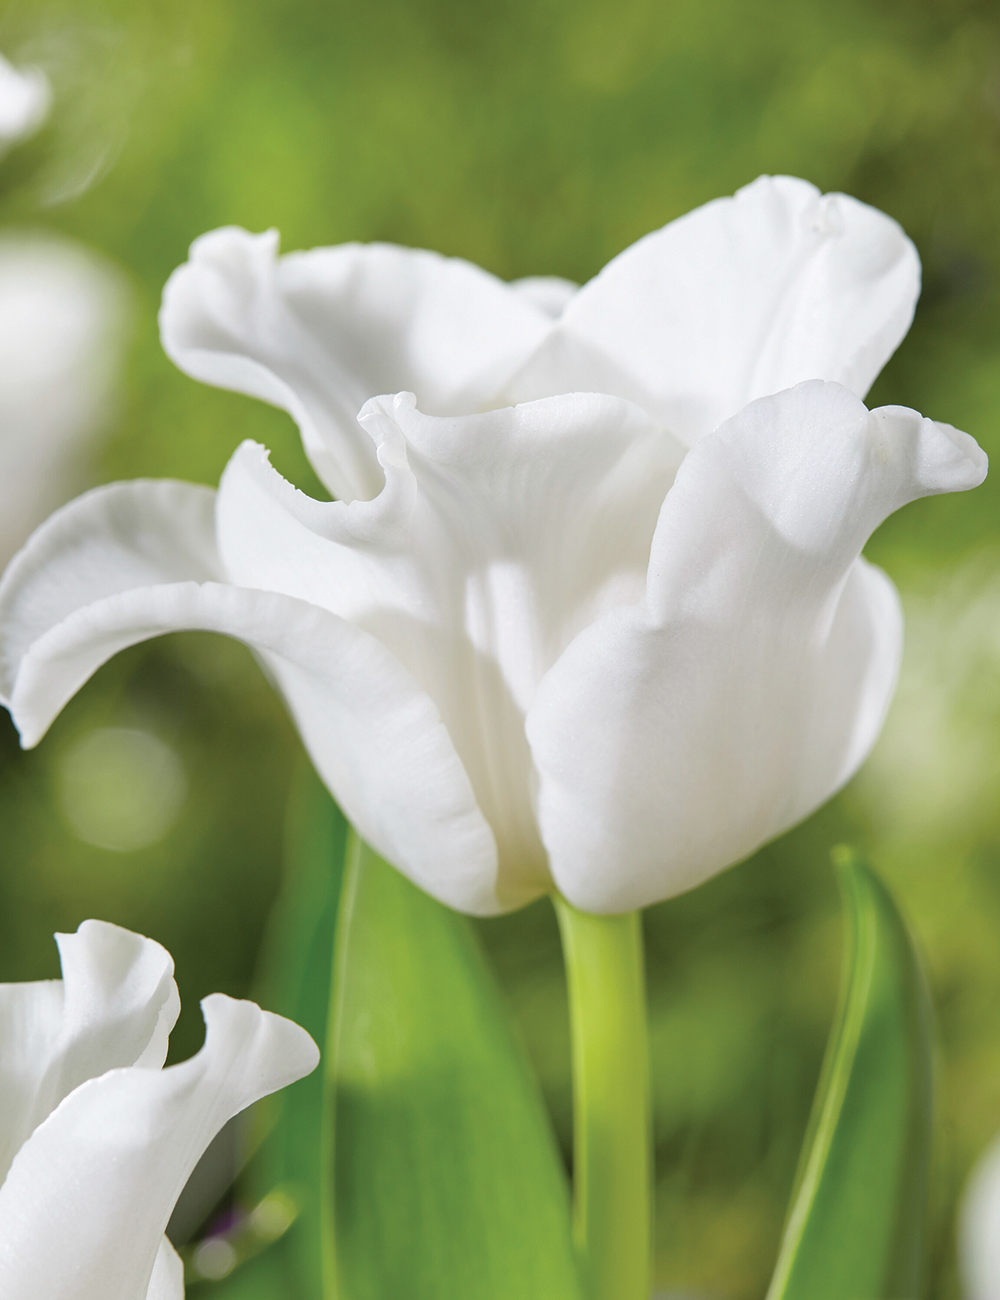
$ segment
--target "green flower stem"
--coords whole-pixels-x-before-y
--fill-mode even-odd
[[[651,1280],[651,1226],[652,1186],[650,1081],[641,920],[638,912],[606,917],[580,912],[558,896],[554,900],[561,932],[569,993],[574,1101],[574,1231],[595,1300],[649,1300]]]

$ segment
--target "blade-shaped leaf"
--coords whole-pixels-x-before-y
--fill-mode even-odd
[[[469,923],[418,890],[361,843],[349,851],[338,943],[337,1001],[334,1052],[326,1056],[335,1090],[336,1269],[339,1300],[382,1300],[388,1296],[434,1300],[579,1300],[566,1182],[539,1092]]]
[[[911,1300],[919,1294],[932,1116],[932,1011],[914,943],[887,889],[870,869],[844,850],[837,860],[845,903],[847,940],[840,1002],[821,1076],[781,1250],[767,1300]]]
[[[336,930],[347,833],[347,821],[310,767],[294,788],[289,803],[283,885],[272,916],[265,948],[260,994],[263,1005],[295,1021],[309,1031],[321,1048],[326,1038]],[[275,1096],[277,1116],[251,1172],[254,1196],[262,1196],[278,1185],[293,1189],[301,1211],[281,1244],[280,1257],[287,1263],[289,1294],[315,1300],[322,1294],[322,1263],[324,1228],[320,1215],[324,1116],[323,1066]]]

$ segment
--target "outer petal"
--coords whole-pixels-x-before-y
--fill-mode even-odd
[[[165,1058],[168,1038],[180,1008],[171,957],[159,944],[106,922],[84,921],[74,935],[56,935],[62,959],[63,981],[0,985],[0,1183],[18,1149],[40,1122],[79,1084],[112,1068],[137,1064],[158,1068]]]
[[[752,400],[812,378],[836,380],[862,397],[907,330],[919,291],[920,271],[917,253],[897,223],[874,209],[842,194],[822,196],[810,183],[787,177],[762,177],[730,198],[718,199],[643,238],[612,261],[569,302],[555,331],[507,392],[516,400],[576,389],[601,390],[634,399],[690,445]]]
[[[251,1103],[309,1073],[318,1064],[318,1049],[303,1029],[252,1004],[215,994],[202,1002],[207,1028],[205,1047],[189,1062],[160,1071],[137,1069],[113,1070],[76,1088],[30,1137],[15,1159],[0,1192],[0,1298],[57,1297],[61,1300],[133,1300],[147,1293],[171,1209],[196,1162],[223,1123]],[[159,1264],[161,1285],[172,1264],[169,1256]]]
[[[66,507],[40,529],[10,567],[0,587],[0,659],[9,706],[25,745],[36,744],[60,709],[100,665],[120,649],[165,632],[186,629],[214,630],[241,639],[263,654],[284,693],[318,771],[369,842],[431,893],[463,911],[496,911],[496,848],[493,835],[477,806],[469,780],[434,704],[389,650],[368,633],[302,599],[203,581],[217,563],[207,524],[212,493],[183,485],[139,483],[100,488]]]
[[[887,514],[918,495],[974,487],[985,475],[986,457],[969,436],[898,407],[870,412],[844,388],[814,382],[753,404],[689,453],[664,504],[652,547],[646,604],[613,611],[579,636],[543,681],[526,726],[540,778],[539,818],[556,882],[570,900],[586,910],[612,912],[635,908],[681,892],[737,860],[814,809],[849,777],[877,736],[893,688],[900,649],[900,615],[891,583],[857,557],[870,532]]]
[[[296,492],[269,466],[262,448],[246,443],[234,456],[220,486],[218,513],[219,549],[233,581],[313,600],[374,634],[404,664],[437,705],[499,844],[499,900],[516,907],[551,886],[534,812],[534,774],[524,734],[524,714],[540,678],[576,632],[613,604],[641,598],[655,519],[683,452],[635,407],[618,399],[580,394],[463,418],[428,417],[413,408],[411,395],[371,400],[359,417],[375,441],[385,474],[385,490],[371,502],[317,503]]]
[[[550,327],[549,313],[486,272],[462,260],[386,245],[347,245],[277,258],[278,232],[255,236],[234,227],[204,235],[192,245],[189,262],[176,271],[166,286],[160,320],[164,349],[179,367],[197,379],[257,396],[289,411],[299,424],[307,451],[319,475],[333,494],[346,500],[372,497],[382,481],[369,439],[359,432],[356,414],[367,398],[406,387],[415,391],[426,409],[442,414],[480,409],[535,349]]]
[[[970,1300],[1000,1300],[1000,1143],[995,1139],[974,1168],[963,1195],[958,1222],[958,1258],[965,1296]]]

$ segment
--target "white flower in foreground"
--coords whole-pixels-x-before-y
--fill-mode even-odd
[[[970,1300],[1000,1300],[1000,1139],[996,1139],[980,1159],[968,1180],[959,1210],[958,1229],[958,1260],[964,1295]]]
[[[47,117],[51,104],[51,88],[45,75],[38,67],[16,68],[0,54],[0,155],[10,146],[30,135],[39,128]]]
[[[101,921],[86,921],[74,935],[57,935],[64,979],[0,987],[0,1300],[176,1300],[184,1294],[182,1266],[164,1232],[171,1210],[196,1162],[224,1123],[253,1102],[309,1073],[318,1062],[318,1050],[305,1030],[250,1003],[215,994],[202,1001],[207,1033],[203,1050],[185,1063],[161,1069],[180,1005],[169,954],[157,943]]]
[[[104,417],[120,360],[124,289],[113,269],[80,245],[59,237],[7,232],[0,235],[0,565],[4,564],[37,524],[74,490],[78,490],[84,448]]]
[[[853,773],[878,735],[897,675],[902,627],[895,588],[858,554],[871,532],[890,512],[918,496],[975,486],[987,461],[971,437],[899,407],[867,412],[860,396],[910,320],[919,271],[912,247],[893,222],[849,199],[822,200],[802,181],[764,181],[687,217],[628,250],[554,316],[564,284],[508,286],[463,263],[387,248],[322,250],[273,262],[273,242],[227,231],[206,238],[168,287],[162,323],[167,350],[191,372],[283,403],[297,416],[315,464],[342,501],[320,504],[293,490],[249,442],[234,454],[218,492],[172,482],[119,484],[90,493],[52,517],[14,561],[0,586],[0,687],[27,746],[98,666],[122,647],[176,628],[216,629],[254,645],[282,690],[318,770],[364,838],[421,886],[454,907],[483,914],[515,907],[554,887],[585,910],[616,912],[647,904],[698,884],[811,812]],[[373,398],[349,428],[348,405],[393,375],[419,394]],[[619,395],[538,393],[558,384],[619,389]],[[476,415],[467,409],[523,396],[540,399]],[[797,382],[819,372],[843,382]]]

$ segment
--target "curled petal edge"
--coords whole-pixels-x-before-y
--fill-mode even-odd
[[[359,831],[380,853],[429,892],[459,910],[487,914],[505,909],[496,896],[497,850],[493,833],[478,807],[469,779],[434,703],[399,662],[376,638],[336,615],[297,598],[216,583],[186,582],[134,589],[82,607],[38,638],[22,657],[8,704],[25,748],[37,744],[59,711],[101,664],[123,648],[177,629],[215,631],[242,640],[264,656],[291,708],[316,767]]]

